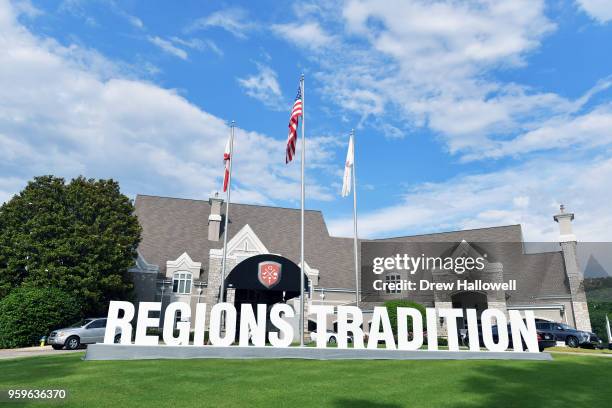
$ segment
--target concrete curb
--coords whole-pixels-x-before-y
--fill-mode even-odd
[[[419,350],[413,351],[378,349],[351,349],[296,347],[279,348],[269,347],[240,347],[236,346],[226,347],[204,346],[166,346],[156,345],[152,346],[107,344],[93,344],[88,347],[84,360],[132,360],[155,359],[204,359],[208,358],[221,359],[303,359],[326,360],[469,360],[552,360],[552,356],[545,352],[540,353],[520,352],[493,352],[485,351],[479,352],[438,350],[440,351]]]

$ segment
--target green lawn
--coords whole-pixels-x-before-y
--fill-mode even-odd
[[[546,351],[555,351],[569,353],[576,353],[597,354],[612,354],[612,350],[606,349],[598,349],[580,348],[558,347],[550,347],[552,348],[547,348]]]
[[[18,388],[65,388],[69,394],[67,405],[77,407],[127,407],[131,406],[160,407],[358,407],[388,408],[397,407],[557,407],[609,407],[612,400],[612,358],[554,354],[554,361],[317,361],[291,360],[170,360],[148,361],[83,361],[79,353],[51,356],[26,358],[0,361],[0,389]],[[28,406],[44,406],[39,401]],[[8,406],[21,406],[16,403]]]

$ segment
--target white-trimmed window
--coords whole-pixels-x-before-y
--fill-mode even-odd
[[[184,294],[191,294],[192,278],[192,274],[188,272],[175,272],[173,275],[173,293]]]
[[[398,287],[401,282],[401,276],[397,274],[391,274],[385,276],[385,281],[387,284],[386,289],[386,293],[389,294],[394,294],[399,293],[401,292],[399,288]],[[397,285],[393,288],[395,289],[390,289],[388,285],[389,283],[395,284]]]

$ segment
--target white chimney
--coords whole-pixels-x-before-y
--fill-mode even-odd
[[[559,242],[575,242],[577,241],[576,237],[573,233],[572,222],[574,218],[574,214],[565,212],[565,207],[562,203],[560,206],[560,212],[554,216],[554,221],[558,222],[560,231]]]

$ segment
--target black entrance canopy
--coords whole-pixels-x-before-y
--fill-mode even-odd
[[[257,255],[246,259],[233,268],[226,279],[225,284],[226,288],[244,289],[255,290],[284,292],[300,292],[300,267],[292,261],[282,256],[269,254]],[[275,262],[281,265],[280,281],[269,288],[263,285],[260,281],[258,276],[259,270],[259,264],[263,262]],[[308,278],[305,273],[304,278],[304,290],[307,291],[309,286]]]

